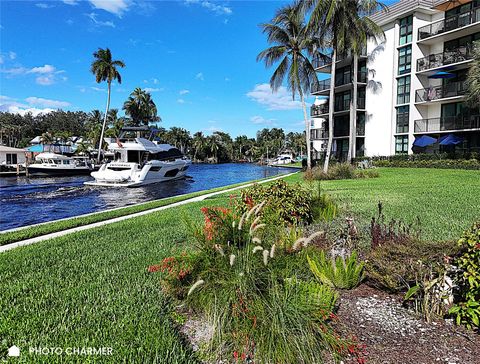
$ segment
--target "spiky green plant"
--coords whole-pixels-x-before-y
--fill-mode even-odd
[[[307,258],[311,271],[320,282],[334,288],[343,289],[351,289],[357,286],[364,279],[364,263],[357,261],[357,252],[352,252],[350,256],[345,259],[345,258],[339,256],[334,259],[332,258],[327,258],[324,251],[320,251],[317,257],[313,259],[307,256]]]

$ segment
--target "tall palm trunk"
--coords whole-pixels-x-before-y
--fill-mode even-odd
[[[110,104],[111,88],[111,81],[108,81],[108,92],[106,109],[103,122],[102,129],[98,146],[97,163],[100,163],[100,155],[103,142],[103,137],[106,125],[107,118]]]
[[[310,132],[310,121],[307,115],[306,104],[304,99],[303,92],[300,92],[300,96],[304,115],[305,125],[306,138],[307,150],[307,170],[311,170],[311,153]]]
[[[337,52],[334,47],[332,58],[332,66],[330,86],[329,99],[329,117],[328,124],[329,128],[327,148],[324,165],[323,172],[327,173],[329,166],[329,161],[333,142],[334,120],[334,106],[335,86],[335,82],[336,60]]]
[[[357,111],[358,93],[357,95],[358,87],[358,57],[355,53],[353,56],[353,77],[352,81],[353,85],[353,94],[350,101],[350,109],[349,132],[349,144],[347,160],[350,164],[355,155],[356,147],[356,127]]]

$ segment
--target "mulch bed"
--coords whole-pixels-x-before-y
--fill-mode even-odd
[[[455,325],[450,321],[439,321],[428,323],[401,305],[401,297],[387,294],[364,284],[351,291],[342,292],[339,308],[337,313],[338,319],[337,329],[345,335],[355,335],[360,343],[366,345],[366,362],[374,364],[408,364],[412,363],[419,364],[476,364],[480,363],[480,336]]]

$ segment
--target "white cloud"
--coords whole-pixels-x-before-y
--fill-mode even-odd
[[[213,2],[205,0],[185,0],[185,5],[197,4],[206,9],[216,14],[217,15],[231,15],[233,12],[231,8],[223,5],[216,4]]]
[[[148,87],[144,89],[144,91],[149,92],[157,92],[165,90],[162,88],[152,88]]]
[[[189,93],[190,93],[190,91],[186,89],[181,90],[179,91],[179,95],[185,95]]]
[[[90,87],[90,89],[94,90],[92,91],[102,92],[106,92],[106,90],[101,88],[95,87]]]
[[[78,0],[63,0],[63,4],[64,3],[68,5],[78,5]]]
[[[10,60],[14,60],[16,57],[17,56],[15,52],[11,51],[8,53]]]
[[[0,111],[8,112],[23,115],[30,113],[34,116],[41,114],[45,114],[54,111],[54,110],[62,107],[66,107],[70,105],[70,103],[62,101],[52,100],[35,97],[30,97],[24,100],[28,103],[27,104],[18,102],[13,98],[6,96],[0,96]]]
[[[115,28],[115,24],[111,21],[101,21],[97,19],[98,14],[91,12],[93,13],[88,14],[84,14],[89,18],[90,18],[94,25],[99,26],[105,26]]]
[[[230,80],[230,78],[226,77],[225,76],[225,80],[224,78],[225,82],[229,82]]]
[[[155,78],[153,78],[152,81],[154,84],[158,84],[159,82],[159,80]]]
[[[130,3],[130,1],[122,0],[89,0],[89,1],[94,8],[104,10],[120,17],[122,16],[124,12],[128,10]]]
[[[272,93],[272,91],[269,84],[265,83],[263,84],[257,84],[254,89],[246,94],[251,100],[255,101],[260,104],[267,106],[267,110],[286,110],[301,109],[301,105],[300,101],[293,101],[291,93],[283,86],[278,89],[276,93]]]
[[[200,72],[196,74],[195,79],[203,81],[204,80],[204,76],[202,72]]]
[[[75,24],[73,23],[75,22],[71,19],[67,19],[65,22],[69,25]]]
[[[47,99],[36,97],[29,97],[25,99],[29,105],[42,106],[44,107],[59,108],[70,106],[70,102]]]
[[[255,124],[262,124],[269,125],[276,124],[273,122],[277,119],[265,119],[264,117],[256,115],[250,118],[250,121]]]
[[[44,3],[36,3],[35,6],[39,8],[46,9],[54,7],[54,5],[52,5]]]
[[[178,100],[177,98],[177,103],[184,104],[185,102],[185,100],[180,98]]]
[[[56,68],[55,67],[51,65],[45,64],[44,66],[36,67],[33,68],[27,71],[27,73],[46,74],[55,72]]]
[[[40,85],[46,86],[51,85],[55,83],[54,77],[51,73],[50,75],[36,77],[36,83]]]

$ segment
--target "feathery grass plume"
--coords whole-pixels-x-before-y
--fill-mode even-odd
[[[323,231],[319,231],[312,234],[306,239],[304,243],[304,247],[305,247],[313,241],[313,239],[314,239],[319,236],[322,236],[326,233]]]
[[[236,256],[233,254],[231,254],[230,256],[229,263],[230,261],[230,266],[234,266],[233,265],[235,261]]]
[[[273,258],[274,257],[276,245],[274,243],[271,247],[270,252],[270,258]]]
[[[253,233],[253,229],[254,229],[256,225],[259,221],[261,217],[259,216],[257,217],[256,217],[250,226],[249,233],[251,234]]]
[[[262,228],[266,226],[267,225],[263,223],[263,224],[256,225],[253,229],[251,234],[252,234],[258,229]]]
[[[262,240],[257,237],[254,237],[252,240],[253,243],[259,245],[263,242],[260,241]]]
[[[300,238],[296,240],[292,247],[292,251],[293,250],[295,251],[300,249],[300,247],[302,247],[304,243],[307,239],[305,238]]]
[[[223,248],[218,244],[215,244],[214,247],[215,250],[219,252],[222,256],[226,256],[225,255]]]
[[[259,206],[255,212],[255,215],[258,215],[265,205],[266,204],[266,200],[264,200]]]
[[[236,222],[234,219],[232,223],[232,228],[234,229],[236,226]]]
[[[198,289],[197,288],[205,283],[203,279],[202,281],[201,279],[199,280],[192,285],[187,294],[187,296],[188,296],[196,290],[194,289]]]
[[[243,225],[247,214],[247,212],[245,212],[242,214],[242,218],[241,216],[238,226],[238,230],[242,230]]]
[[[247,216],[246,214],[246,219],[244,220],[248,221],[253,213],[254,213],[257,208],[258,208],[259,204],[256,205],[248,211]]]
[[[258,251],[263,251],[263,247],[261,246],[255,246],[253,249],[253,254],[254,254]]]
[[[263,252],[263,262],[265,266],[268,264],[268,258],[270,253],[266,248]]]

